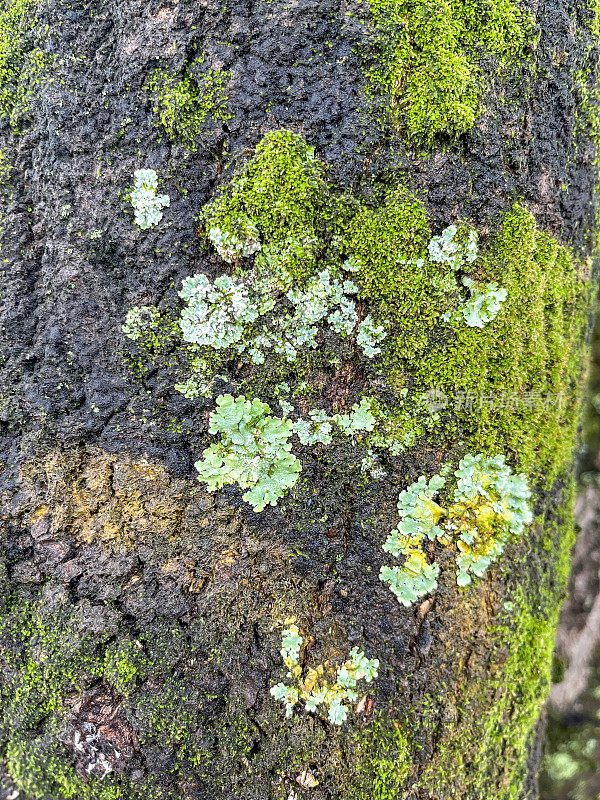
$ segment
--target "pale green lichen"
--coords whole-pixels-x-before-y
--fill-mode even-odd
[[[184,340],[193,344],[219,349],[231,347],[239,354],[247,352],[253,364],[263,364],[268,350],[282,356],[290,363],[296,361],[300,349],[318,347],[319,326],[327,322],[338,335],[348,338],[357,329],[356,341],[368,358],[382,351],[374,345],[385,338],[384,326],[375,326],[370,315],[360,325],[355,302],[347,296],[357,292],[356,284],[346,278],[332,276],[329,269],[324,269],[301,287],[294,287],[283,293],[273,280],[273,276],[255,269],[236,279],[224,274],[212,282],[204,275],[198,274],[184,280],[180,296],[188,303],[181,316],[181,328]]]
[[[437,540],[448,546],[456,545],[457,583],[461,586],[469,585],[472,574],[481,578],[489,566],[503,551],[509,536],[520,537],[532,518],[528,500],[531,494],[524,474],[514,475],[502,456],[487,458],[480,454],[476,456],[467,455],[460,462],[454,476],[458,479],[452,503],[445,509],[432,499],[445,485],[445,478],[437,474],[428,482],[423,476],[399,495],[398,509],[401,519],[397,528],[391,532],[383,546],[383,550],[397,557],[403,556],[406,560],[401,567],[381,567],[380,578],[385,582],[403,605],[410,606],[421,597],[435,590],[439,573],[438,564],[429,564],[422,548],[424,540]]]
[[[212,445],[203,452],[203,459],[195,464],[200,480],[207,483],[208,490],[212,491],[230,483],[237,483],[245,492],[242,498],[252,505],[255,511],[262,511],[267,504],[276,505],[279,498],[297,481],[301,466],[299,460],[290,452],[292,444],[288,441],[292,433],[292,422],[271,416],[271,408],[257,399],[250,401],[242,396],[234,398],[230,395],[221,395],[217,400],[217,409],[211,414],[209,430],[213,434],[220,434],[221,442]]]
[[[125,322],[121,328],[125,336],[133,341],[137,341],[142,339],[146,339],[152,335],[158,324],[160,319],[160,314],[159,309],[155,306],[136,306],[128,310]]]
[[[351,649],[349,658],[335,673],[335,680],[333,680],[333,672],[328,663],[303,670],[299,663],[300,653],[303,642],[298,626],[291,620],[287,620],[282,639],[281,655],[288,670],[287,677],[293,680],[293,685],[288,685],[281,682],[271,687],[270,693],[276,699],[284,703],[287,717],[291,717],[298,702],[303,699],[307,713],[315,713],[322,704],[328,709],[328,720],[335,725],[341,725],[347,720],[349,709],[348,702],[353,703],[358,699],[357,686],[362,679],[367,683],[378,677],[379,659],[369,659],[356,646]]]
[[[235,482],[243,489],[250,489],[243,494],[243,499],[252,504],[255,512],[261,511],[269,504],[275,506],[280,497],[296,483],[301,469],[300,461],[291,453],[292,444],[288,440],[294,432],[303,445],[328,444],[332,441],[332,425],[336,425],[348,436],[371,431],[375,424],[369,398],[362,398],[360,404],[355,404],[349,414],[329,417],[323,410],[314,409],[309,412],[309,420],[300,418],[293,422],[288,418],[295,408],[285,401],[279,401],[284,413],[283,418],[270,416],[271,407],[257,399],[251,401],[242,396],[221,395],[217,399],[217,409],[210,414],[209,433],[221,435],[221,441],[204,450],[203,460],[196,463],[199,479],[207,484],[209,492]],[[182,385],[178,390],[192,394],[196,387]]]
[[[496,317],[503,303],[507,298],[507,290],[500,288],[495,284],[488,284],[482,288],[477,286],[472,279],[464,278],[463,283],[470,291],[471,297],[461,305],[460,312],[468,326],[481,328]]]
[[[158,187],[158,176],[155,170],[149,169],[141,169],[134,172],[134,187],[130,195],[130,200],[135,212],[135,223],[139,225],[141,229],[146,230],[158,224],[163,216],[162,209],[170,205],[170,199],[168,195],[157,195],[156,191]]]

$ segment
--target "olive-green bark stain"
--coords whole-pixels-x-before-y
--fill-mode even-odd
[[[480,111],[486,85],[490,83],[490,67],[500,75],[508,73],[513,65],[525,56],[527,48],[536,37],[533,22],[528,11],[512,0],[495,0],[491,2],[451,0],[436,2],[428,0],[370,0],[376,35],[376,65],[368,70],[370,92],[382,92],[389,100],[391,112],[399,127],[418,142],[430,145],[440,135],[458,137],[472,127]]]

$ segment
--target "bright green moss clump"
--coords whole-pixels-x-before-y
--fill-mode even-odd
[[[370,71],[371,87],[383,91],[390,99],[392,112],[398,124],[411,136],[428,144],[438,135],[458,136],[473,127],[485,86],[480,61],[490,59],[500,71],[522,56],[526,45],[533,35],[531,18],[514,0],[440,0],[370,0],[374,21],[378,34],[378,66]]]
[[[289,275],[297,278],[306,277],[314,265],[318,251],[319,239],[324,227],[323,212],[328,197],[323,164],[315,158],[314,148],[308,147],[302,138],[292,132],[283,130],[267,134],[256,148],[254,155],[237,176],[202,212],[207,231],[213,241],[219,241],[219,236],[226,235],[236,241],[259,237],[263,242],[257,263],[270,270],[285,283]]]

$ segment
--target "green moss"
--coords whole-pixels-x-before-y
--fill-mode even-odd
[[[424,205],[402,189],[391,191],[379,207],[361,209],[352,220],[349,226],[346,242],[348,248],[359,264],[358,276],[363,295],[371,300],[382,300],[388,302],[390,308],[398,308],[397,316],[415,316],[414,309],[412,315],[407,315],[406,302],[418,294],[425,279],[420,269],[415,267],[408,277],[406,264],[399,268],[398,260],[405,252],[423,257],[432,234]]]
[[[70,763],[64,747],[56,742],[50,742],[47,736],[29,741],[16,739],[11,741],[6,750],[6,765],[12,782],[18,791],[20,800],[40,800],[40,798],[60,798],[60,800],[179,800],[179,795],[158,784],[156,778],[140,781],[131,781],[123,776],[111,774],[103,778],[92,776],[84,780],[76,772],[75,768]]]
[[[78,777],[73,767],[68,764],[64,754],[58,745],[46,746],[42,743],[13,740],[8,746],[6,755],[8,771],[21,797],[30,798],[59,797],[63,800],[119,800],[128,796],[122,791],[121,787],[101,782],[100,778],[92,777],[88,783]]]
[[[361,766],[353,786],[347,787],[344,796],[348,800],[401,800],[405,795],[404,788],[413,765],[413,754],[412,747],[398,723],[379,717],[367,727],[355,735],[351,750],[354,757]]]
[[[107,648],[104,660],[104,681],[111,686],[120,694],[127,695],[131,694],[135,686],[137,679],[145,676],[145,660],[141,653],[141,646],[129,640],[120,640],[113,643]]]
[[[479,112],[485,84],[480,62],[490,59],[498,71],[505,70],[523,54],[533,35],[533,27],[530,15],[512,0],[444,0],[437,2],[430,0],[370,0],[377,37],[378,64],[368,72],[372,90],[383,92],[390,100],[392,113],[397,123],[410,136],[431,145],[437,135],[459,136],[472,127]]]
[[[596,165],[598,161],[598,154],[600,147],[600,88],[594,74],[587,73],[583,70],[579,70],[573,75],[574,89],[580,95],[576,113],[576,124],[578,132],[585,131],[594,142],[596,149]]]
[[[10,177],[11,170],[11,166],[5,154],[0,149],[0,189],[7,184]]]
[[[212,227],[236,236],[244,237],[248,224],[257,229],[263,243],[263,249],[258,259],[268,268],[273,268],[272,261],[276,258],[278,263],[274,268],[297,279],[307,275],[314,264],[325,221],[325,206],[328,196],[322,163],[315,158],[314,149],[307,146],[302,137],[289,131],[282,130],[267,134],[257,147],[253,156],[234,178],[203,211],[203,218],[208,232]]]
[[[37,0],[7,0],[0,8],[0,116],[8,118],[13,126],[17,126],[20,120],[26,115],[29,101],[45,70],[45,57],[41,50],[30,45],[30,39],[37,22]]]
[[[152,686],[144,694],[137,703],[136,716],[136,731],[139,739],[142,744],[152,743],[164,748],[180,745],[195,731],[197,720],[197,705],[190,696],[189,685],[171,678],[165,685],[159,688]]]
[[[145,88],[153,97],[153,110],[170,140],[179,142],[192,151],[196,150],[204,132],[207,119],[224,122],[232,117],[227,104],[227,85],[231,77],[230,73],[219,70],[211,70],[201,73],[197,68],[203,63],[203,59],[198,59],[194,65],[198,74],[190,75],[187,71],[182,75],[173,75],[165,70],[155,70]]]
[[[82,780],[76,772],[72,750],[60,743],[68,720],[73,721],[73,704],[102,679],[126,699],[132,725],[138,730],[139,738],[187,753],[191,732],[197,728],[197,709],[188,685],[173,681],[157,686],[185,654],[185,644],[177,630],[164,626],[140,634],[140,643],[119,636],[111,611],[82,601],[73,608],[66,595],[61,599],[14,602],[0,620],[0,757],[5,758],[10,778],[24,800],[38,800],[42,797],[59,797],[68,800],[149,800],[176,800],[162,780],[134,781],[116,774]],[[150,676],[156,682],[142,690],[136,687]],[[183,757],[177,768],[184,768],[187,762]]]
[[[585,352],[583,336],[590,305],[590,284],[579,278],[580,263],[551,236],[537,229],[533,216],[518,204],[504,216],[500,229],[481,251],[477,277],[499,283],[509,294],[495,320],[482,330],[457,324],[450,337],[432,344],[426,357],[411,366],[425,384],[445,393],[455,411],[460,435],[467,441],[470,450],[492,454],[502,452],[511,454],[518,468],[534,479],[549,485],[570,461],[575,440],[583,384],[582,375]]]
[[[552,655],[560,607],[568,580],[570,551],[574,540],[573,502],[574,498],[574,481],[568,478],[558,516],[538,519],[536,550],[545,550],[543,573],[533,578],[531,584],[516,586],[497,623],[491,628],[492,646],[489,664],[483,664],[480,676],[472,675],[457,692],[458,721],[447,727],[431,764],[422,776],[421,784],[445,797],[494,798],[498,800],[516,800],[522,796],[522,786],[527,774],[527,759],[534,740],[536,723],[550,688]],[[523,551],[523,561],[531,564],[535,554]]]
[[[81,637],[78,628],[80,619],[78,611],[70,612],[65,605],[58,613],[47,614],[42,607],[24,605],[16,607],[0,621],[0,636],[5,652],[12,654],[13,665],[3,689],[4,724],[15,734],[35,727],[49,714],[58,710],[66,693],[77,689],[86,681],[102,675],[102,667],[96,653],[96,647],[102,643],[103,637]]]

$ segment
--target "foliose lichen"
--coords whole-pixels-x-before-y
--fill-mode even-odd
[[[533,518],[528,502],[531,493],[524,474],[514,475],[502,455],[490,459],[480,454],[476,456],[467,455],[460,462],[453,475],[458,479],[452,502],[445,509],[432,499],[445,485],[446,479],[439,474],[428,480],[423,476],[399,495],[398,510],[402,521],[389,535],[383,546],[383,550],[396,557],[405,556],[405,563],[400,567],[381,567],[380,579],[388,584],[400,603],[408,607],[420,598],[436,589],[440,566],[428,562],[422,547],[423,542],[437,540],[447,546],[456,545],[457,582],[460,587],[470,584],[473,576],[482,577],[489,565],[501,555],[510,536],[519,537]]]
[[[292,680],[292,686],[281,682],[271,687],[270,692],[274,698],[284,703],[287,717],[291,717],[298,702],[303,699],[305,710],[309,713],[316,713],[319,706],[324,705],[328,710],[328,721],[340,727],[347,719],[350,708],[346,703],[353,703],[358,699],[357,684],[362,680],[369,683],[378,676],[379,659],[369,659],[356,647],[351,648],[349,659],[336,670],[327,663],[305,669],[300,665],[300,654],[303,642],[299,629],[293,620],[286,620],[286,627],[283,632],[281,654],[288,669],[287,677]]]
[[[151,169],[141,169],[134,172],[134,187],[130,195],[130,200],[135,212],[135,223],[139,225],[141,229],[146,230],[158,224],[163,216],[162,208],[170,206],[170,199],[168,195],[157,195],[156,191],[158,187],[158,176],[156,171]]]
[[[302,465],[290,451],[292,446],[288,440],[292,433],[292,422],[271,416],[271,407],[257,399],[250,401],[243,396],[234,398],[230,395],[223,395],[217,398],[217,409],[211,414],[209,431],[221,434],[221,442],[212,445],[203,452],[203,459],[195,464],[201,480],[205,481],[210,492],[230,483],[237,483],[245,492],[242,498],[253,505],[255,511],[263,511],[267,504],[276,505],[278,500],[286,490],[295,484]]]
[[[299,418],[292,422],[289,418],[294,411],[293,405],[281,400],[284,418],[271,416],[271,407],[257,399],[250,401],[244,396],[220,395],[217,399],[217,409],[210,414],[209,433],[221,435],[221,440],[204,451],[202,460],[195,463],[200,480],[206,482],[209,492],[235,482],[243,489],[250,489],[241,496],[253,506],[255,512],[263,511],[267,504],[275,506],[280,497],[295,484],[301,471],[301,463],[291,451],[290,437],[295,433],[302,445],[329,444],[332,439],[332,425],[337,425],[343,433],[349,436],[373,430],[375,423],[368,398],[364,398],[347,414],[329,417],[320,409],[310,410],[308,419]]]

